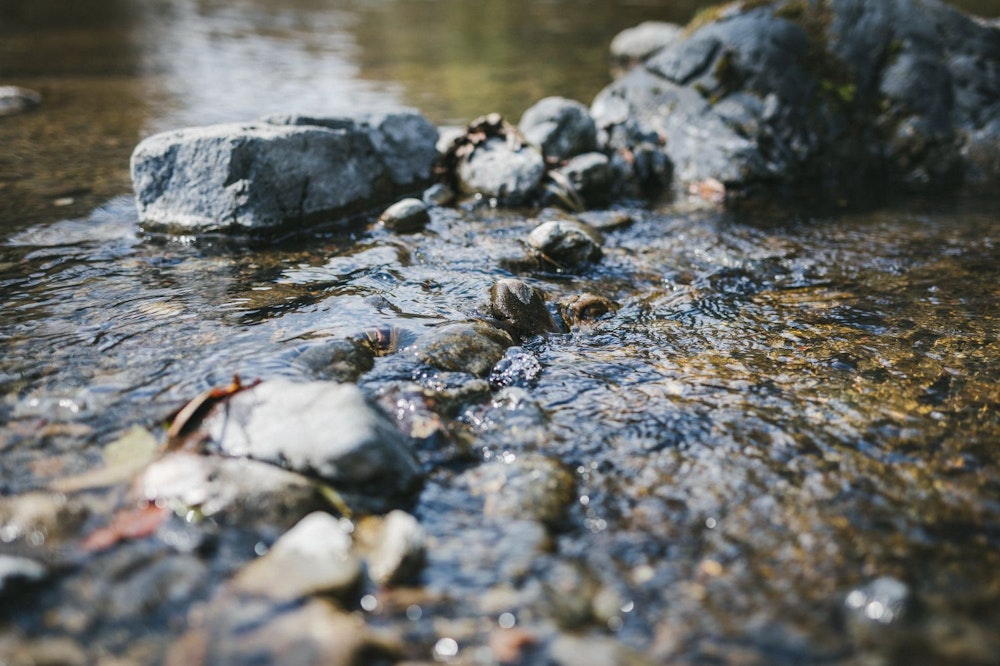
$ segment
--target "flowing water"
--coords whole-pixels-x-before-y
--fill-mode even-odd
[[[620,207],[631,221],[606,230],[602,261],[571,274],[526,260],[522,239],[550,210],[435,209],[426,231],[395,235],[367,220],[274,243],[158,235],[141,231],[128,193],[127,156],[140,137],[171,127],[256,117],[275,110],[326,114],[415,104],[439,123],[456,123],[495,109],[513,118],[542,95],[560,94],[588,101],[607,80],[606,47],[616,31],[650,17],[684,22],[699,3],[580,2],[264,2],[27,2],[6,0],[0,10],[0,83],[33,87],[45,96],[37,112],[0,119],[0,294],[0,495],[11,498],[101,465],[104,447],[138,424],[162,438],[164,418],[191,397],[232,378],[311,377],[300,355],[317,344],[375,328],[394,330],[404,348],[443,322],[481,316],[493,281],[516,275],[542,290],[552,304],[589,292],[612,299],[618,309],[563,333],[530,339],[507,355],[529,371],[495,377],[489,393],[459,401],[419,446],[430,478],[413,511],[428,532],[428,558],[417,586],[383,598],[368,622],[401,635],[406,659],[430,661],[441,638],[456,639],[460,663],[495,663],[490,641],[504,612],[542,642],[565,630],[631,647],[658,663],[998,663],[1000,618],[1000,214],[993,199],[918,196],[837,207],[769,207],[726,213],[675,202]],[[50,561],[58,572],[43,588],[1,599],[0,656],[20,639],[63,637],[133,663],[157,662],[184,628],[187,612],[252,555],[253,540],[227,539],[183,575],[163,573],[163,562],[192,560],[166,539],[148,538],[108,554],[65,559],[40,542],[23,544],[0,531],[1,546]],[[556,458],[574,473],[576,499],[555,532],[540,535],[530,522],[487,517],[474,486],[477,465],[539,455]],[[434,390],[455,378],[414,366],[404,350],[381,357],[358,384],[404,421],[403,381]],[[897,606],[871,590],[885,577],[905,584],[906,600]],[[967,3],[966,8],[998,15],[997,3]]]

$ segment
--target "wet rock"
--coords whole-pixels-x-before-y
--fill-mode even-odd
[[[616,311],[619,307],[617,303],[605,297],[589,293],[584,293],[562,299],[558,304],[560,313],[563,319],[567,324],[572,326],[594,321],[603,317],[609,313]]]
[[[559,328],[546,307],[544,297],[541,291],[518,279],[507,278],[496,281],[490,290],[490,309],[495,318],[507,324],[521,337],[528,337],[541,334],[558,332]]]
[[[69,497],[61,493],[32,492],[0,499],[0,543],[22,542],[32,546],[61,541],[75,536],[77,530],[90,514],[90,510],[83,500],[77,497]]]
[[[523,455],[510,462],[486,463],[470,474],[473,491],[485,497],[484,511],[487,516],[534,520],[553,527],[559,524],[574,499],[575,480],[559,461],[539,455]]]
[[[520,347],[511,347],[506,352],[504,356],[494,367],[489,376],[489,381],[491,385],[499,388],[513,386],[522,386],[530,385],[535,382],[542,370],[541,365],[536,356],[530,352]]]
[[[41,96],[36,92],[28,89],[15,86],[0,86],[0,117],[14,115],[30,111],[38,107],[41,102]]]
[[[82,646],[70,638],[50,635],[40,639],[28,640],[16,635],[13,631],[5,631],[3,636],[0,636],[0,655],[3,655],[4,663],[13,666],[84,666],[95,663]]]
[[[415,111],[347,118],[312,118],[300,116],[277,116],[252,124],[227,124],[183,129],[151,136],[136,146],[131,159],[132,178],[141,222],[185,231],[238,229],[253,232],[281,226],[298,226],[386,203],[401,193],[418,188],[428,180],[436,153],[437,130]]]
[[[559,268],[577,268],[600,259],[602,255],[600,234],[583,223],[569,220],[552,220],[541,223],[527,236],[527,243],[542,255],[543,259],[552,263]]]
[[[435,183],[424,191],[422,195],[422,201],[428,206],[449,206],[455,199],[456,195],[453,189],[445,183]]]
[[[13,588],[21,584],[40,581],[48,575],[48,569],[45,565],[30,558],[12,555],[0,554],[0,599]]]
[[[493,367],[503,356],[506,349],[515,343],[509,334],[486,323],[477,321],[447,324],[435,330],[430,339],[417,352],[417,358],[422,362],[443,370],[465,372],[482,377],[487,375]]]
[[[622,31],[613,38],[610,47],[610,56],[615,60],[627,63],[633,63],[641,61],[680,38],[683,33],[683,27],[672,23],[656,21],[648,21]]]
[[[177,513],[186,514],[192,511],[201,516],[223,522],[242,525],[260,523],[287,527],[309,513],[330,506],[315,481],[272,465],[249,459],[237,459],[181,453],[173,453],[153,462],[137,478],[133,487],[138,498],[162,506],[167,506]]]
[[[613,172],[610,161],[606,155],[596,152],[590,152],[574,157],[565,165],[555,171],[560,174],[571,184],[575,191],[588,206],[599,206],[607,204],[611,196]]]
[[[557,162],[597,149],[597,128],[586,106],[577,101],[558,97],[549,97],[541,100],[525,111],[518,126],[526,141],[541,147],[544,157]]]
[[[572,666],[585,663],[592,666],[651,666],[654,662],[646,656],[611,638],[598,636],[580,636],[569,634],[561,634],[552,644],[549,651],[550,663],[560,666]]]
[[[367,565],[368,574],[372,581],[381,586],[397,585],[412,579],[418,574],[425,557],[425,537],[423,529],[414,516],[399,510],[395,510],[381,518],[367,517],[358,524],[355,537],[359,550]]]
[[[351,338],[329,341],[307,348],[295,360],[306,367],[315,378],[319,379],[346,382],[353,382],[374,366],[374,353],[371,345],[364,341]]]
[[[478,146],[467,158],[459,163],[457,174],[460,190],[467,194],[477,194],[496,199],[505,204],[516,205],[526,203],[536,193],[545,171],[545,165],[541,154],[532,148],[524,145],[512,147],[508,141],[498,138],[491,138]]]
[[[1000,124],[1000,53],[995,32],[942,3],[899,0],[874,4],[845,0],[820,5],[786,0],[779,2],[730,4],[672,41],[598,95],[590,109],[613,149],[638,155],[637,147],[650,147],[672,161],[679,188],[701,193],[700,183],[722,183],[729,198],[757,188],[773,189],[806,184],[832,191],[924,184],[948,188],[959,182],[994,182],[1000,177],[997,134]]]
[[[430,221],[430,217],[427,206],[422,200],[413,198],[406,198],[394,204],[385,210],[379,217],[379,222],[386,228],[393,231],[404,233],[422,230]]]
[[[370,630],[360,616],[343,612],[325,600],[312,599],[300,605],[289,604],[277,605],[262,601],[232,603],[232,599],[218,599],[207,611],[193,617],[191,630],[172,645],[165,661],[167,666],[206,666],[210,664],[294,664],[304,666],[352,666],[357,664],[386,665],[396,662],[400,643]]]
[[[203,425],[213,447],[231,456],[245,456],[323,479],[339,491],[355,492],[374,507],[384,506],[411,496],[421,486],[423,473],[408,442],[386,415],[369,403],[360,389],[353,385],[328,382],[297,383],[281,379],[263,383],[235,395],[208,416]]]
[[[611,210],[602,210],[600,211],[587,211],[579,215],[579,220],[596,230],[602,232],[618,229],[631,225],[634,221],[633,216],[629,213],[625,211]]]
[[[352,550],[352,535],[341,521],[324,512],[314,512],[305,517],[276,541],[267,553],[241,569],[231,582],[230,589],[242,595],[259,596],[282,602],[320,594],[331,596],[346,603],[359,585],[362,573],[360,561]]]

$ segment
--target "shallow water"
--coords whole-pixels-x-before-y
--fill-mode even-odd
[[[402,635],[406,658],[430,661],[439,638],[456,639],[461,663],[492,663],[488,644],[505,612],[542,641],[568,629],[633,647],[660,663],[994,663],[1000,650],[1000,454],[1000,320],[1000,217],[992,200],[914,197],[837,209],[773,208],[726,213],[678,202],[624,208],[633,223],[606,231],[603,260],[577,273],[556,272],[526,257],[521,239],[552,212],[436,208],[427,231],[397,236],[362,218],[356,225],[268,244],[147,234],[138,227],[121,161],[139,136],[174,125],[258,116],[288,103],[304,112],[415,103],[443,123],[498,109],[514,115],[544,93],[591,96],[603,82],[605,43],[616,30],[660,11],[679,21],[694,8],[579,3],[491,4],[475,11],[465,3],[310,3],[302,0],[280,10],[265,2],[96,4],[58,24],[21,2],[0,9],[7,53],[21,53],[5,82],[41,88],[47,100],[38,113],[0,120],[0,131],[15,147],[3,160],[0,353],[0,495],[15,496],[101,464],[104,447],[137,423],[162,438],[164,418],[191,397],[238,374],[244,378],[311,377],[299,355],[314,345],[374,328],[396,329],[403,349],[380,358],[358,383],[403,422],[413,403],[404,383],[437,390],[457,380],[416,364],[408,350],[443,322],[482,316],[494,280],[515,275],[542,289],[550,304],[589,291],[615,300],[618,311],[564,333],[526,340],[518,353],[541,369],[536,377],[513,375],[438,415],[444,425],[418,443],[431,479],[413,510],[430,535],[428,559],[418,586],[382,594],[367,622]],[[237,527],[221,531],[212,550],[177,546],[200,528],[188,526],[83,559],[12,539],[3,548],[49,560],[59,572],[44,588],[19,597],[3,611],[4,636],[69,637],[95,654],[155,663],[184,629],[188,611],[253,555],[254,544],[277,536]],[[539,453],[557,458],[574,472],[576,498],[566,520],[550,535],[532,522],[485,516],[475,477],[481,463],[502,464]],[[906,583],[911,597],[902,619],[870,604],[856,610],[848,604],[866,584],[885,575]],[[489,38],[473,62],[454,56]],[[566,608],[579,596],[600,612]],[[148,585],[167,595],[135,598]],[[536,63],[522,70],[529,47]],[[80,534],[103,522],[94,515]]]

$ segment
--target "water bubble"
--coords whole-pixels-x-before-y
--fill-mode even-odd
[[[254,546],[254,553],[259,557],[264,555],[268,552],[269,548],[265,543],[258,541]]]
[[[633,611],[635,607],[634,602],[630,600],[622,605],[620,608],[621,612],[625,613],[629,613]]]
[[[419,620],[422,616],[422,610],[420,606],[416,605],[409,605],[406,610],[406,615],[408,619],[415,622]]]
[[[372,612],[378,607],[378,602],[375,596],[370,594],[365,594],[360,600],[360,604],[361,608],[367,612]]]
[[[706,519],[705,524],[708,529],[713,529],[717,526],[717,522],[715,518],[711,517],[710,517]]]
[[[514,627],[516,623],[516,618],[512,613],[508,612],[504,612],[499,616],[498,621],[499,626],[504,629],[509,629]]]
[[[861,590],[854,590],[848,594],[845,602],[848,607],[855,609],[861,608],[866,603],[866,596]]]
[[[457,641],[448,637],[439,639],[434,647],[434,655],[436,660],[443,661],[451,660],[458,655],[459,649]]]
[[[590,502],[590,499],[588,495],[581,495],[579,499],[580,504],[584,506],[588,506]]]
[[[621,630],[624,624],[623,620],[618,616],[614,616],[608,619],[607,624],[608,628],[613,632]]]

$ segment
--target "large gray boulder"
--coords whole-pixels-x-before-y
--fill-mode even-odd
[[[368,401],[356,385],[321,381],[300,383],[277,378],[236,394],[207,417],[202,426],[210,442],[209,447],[231,456],[249,458],[277,465],[299,473],[319,478],[368,508],[379,510],[411,496],[422,485],[423,473],[409,442],[384,413]]]
[[[137,146],[130,162],[140,219],[148,225],[183,231],[216,231],[233,229],[254,232],[280,227],[296,227],[386,205],[406,192],[417,191],[428,182],[436,155],[437,129],[416,112],[404,112],[343,118],[317,118],[302,116],[273,116],[251,124],[225,124],[176,130],[149,137]]]
[[[1000,179],[1000,29],[972,19],[936,0],[828,0],[824,1],[778,0],[771,2],[735,2],[721,8],[601,92],[590,107],[609,148],[626,154],[637,146],[654,146],[672,161],[677,185],[716,196],[721,189],[730,194],[762,187],[817,186],[837,192],[875,186],[952,186],[961,182],[988,183]]]

